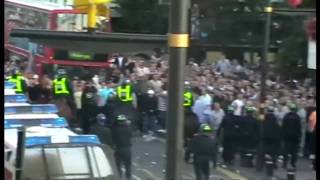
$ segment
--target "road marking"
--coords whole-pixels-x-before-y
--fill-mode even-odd
[[[135,175],[132,175],[133,179],[138,180],[142,180],[142,179]]]
[[[231,178],[231,179],[238,180],[248,180],[248,179],[240,175],[229,170],[218,167],[217,166],[217,171],[219,171],[225,175]]]
[[[135,169],[138,171],[142,171],[146,173],[148,175],[154,180],[161,180],[161,178],[155,177],[151,172],[146,169]]]

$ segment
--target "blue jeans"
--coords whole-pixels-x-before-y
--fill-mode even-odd
[[[165,111],[158,111],[158,115],[159,125],[162,129],[166,129],[166,120],[167,116],[166,118],[167,112]]]
[[[143,124],[142,131],[143,129],[143,134],[148,134],[149,131],[154,132],[156,129],[156,116],[153,114],[143,114],[142,117]]]

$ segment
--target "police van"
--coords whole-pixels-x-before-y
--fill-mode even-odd
[[[15,166],[18,158],[16,157],[18,146],[18,128],[22,127],[26,128],[25,149],[22,168],[23,174],[23,179],[118,179],[112,167],[115,167],[111,160],[106,157],[113,157],[107,155],[106,148],[101,144],[97,136],[93,135],[78,135],[66,128],[68,123],[64,118],[53,116],[54,106],[36,105],[30,105],[28,106],[13,106],[5,107],[5,117],[4,121],[5,127],[5,180],[15,179],[16,173],[20,168]],[[29,112],[31,116],[26,116],[25,112]]]
[[[15,88],[15,84],[11,82],[5,81],[4,86],[4,91],[5,95],[15,95],[16,93],[14,89]]]

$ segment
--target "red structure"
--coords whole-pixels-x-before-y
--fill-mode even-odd
[[[297,8],[298,6],[302,4],[302,0],[288,0],[289,5],[293,7],[293,8]]]
[[[308,37],[309,37],[313,40],[316,41],[316,19],[315,17],[313,18],[307,22],[306,33],[307,31]]]

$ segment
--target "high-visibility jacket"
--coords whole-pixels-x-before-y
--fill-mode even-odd
[[[54,89],[53,94],[56,95],[68,95],[70,94],[70,90],[69,92],[66,81],[66,78],[62,78],[60,79],[55,79],[53,82],[53,91]]]
[[[186,107],[191,107],[193,104],[193,96],[191,92],[190,91],[186,91],[185,93],[184,91],[184,104],[182,104]]]
[[[8,81],[14,83],[15,85],[15,92],[18,93],[25,93],[22,91],[24,91],[23,87],[23,83],[24,77],[20,75],[16,75],[18,76],[13,76],[15,77],[11,76],[7,77]]]
[[[128,102],[133,100],[132,93],[132,86],[128,85],[124,86],[126,87],[121,86],[117,87],[117,95],[120,100],[124,102]]]

